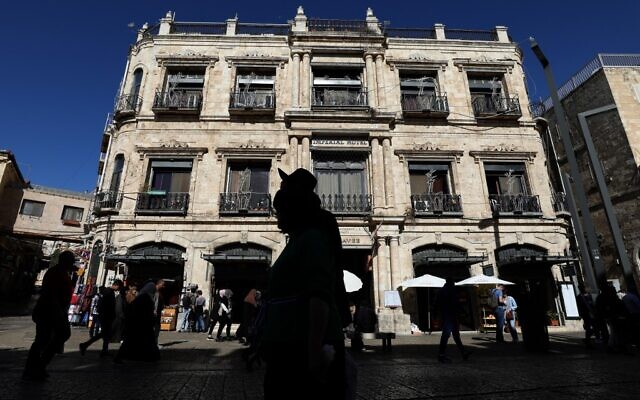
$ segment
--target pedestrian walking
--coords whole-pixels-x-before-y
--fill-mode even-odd
[[[491,290],[489,299],[490,305],[493,309],[493,313],[496,320],[496,343],[505,343],[503,332],[503,328],[505,323],[505,316],[506,308],[503,299],[503,295],[504,285],[498,284],[495,288]]]
[[[111,339],[111,343],[117,343],[121,342],[123,336],[125,315],[125,308],[126,304],[125,295],[124,284],[121,283],[120,289],[115,292],[115,317],[112,326]]]
[[[290,236],[287,244],[270,270],[268,298],[266,304],[264,332],[261,341],[262,353],[267,363],[264,385],[265,400],[282,399],[344,399],[346,390],[345,375],[344,341],[341,313],[338,308],[337,294],[339,285],[336,264],[340,256],[338,250],[339,232],[329,228],[327,216],[320,206],[320,200],[314,192],[316,180],[308,170],[299,169],[289,175],[279,171],[283,181],[280,189],[275,196],[274,203],[279,229]]]
[[[221,298],[218,290],[217,289],[213,297],[213,305],[210,310],[210,313],[208,332],[207,340],[212,340],[214,339],[212,335],[214,329],[216,325],[219,321],[220,316],[219,314],[220,310]]]
[[[622,290],[623,295],[622,297],[622,301],[626,308],[628,317],[627,334],[632,344],[640,345],[640,298],[635,293],[624,290]]]
[[[75,255],[69,251],[64,251],[59,254],[58,263],[47,271],[44,277],[40,296],[34,309],[32,318],[36,325],[36,333],[34,341],[29,351],[27,360],[23,374],[23,379],[34,380],[43,380],[47,378],[46,368],[53,358],[55,353],[62,353],[64,344],[70,336],[70,328],[67,313],[71,300],[73,286],[70,274],[75,268]]]
[[[256,289],[251,289],[247,294],[244,299],[243,304],[243,308],[242,321],[236,332],[236,336],[240,343],[248,345],[249,330],[255,318],[257,307],[257,301],[256,297],[257,291]]]
[[[620,299],[617,294],[615,288],[611,283],[607,282],[604,286],[600,294],[596,300],[596,308],[598,313],[604,320],[608,329],[607,351],[613,353],[621,351],[626,353],[629,352],[628,341],[625,335],[625,329],[627,313],[624,303]]]
[[[516,327],[516,311],[518,307],[517,303],[513,297],[509,295],[505,287],[503,290],[503,302],[505,305],[505,326],[508,332],[510,333],[513,343],[518,343],[519,341],[518,335]]]
[[[156,345],[158,341],[160,331],[160,327],[162,312],[164,308],[164,300],[161,292],[165,285],[164,279],[157,279],[154,281],[155,287],[155,292],[153,296],[154,306],[154,329]]]
[[[585,332],[585,336],[584,343],[587,348],[592,348],[593,346],[591,337],[596,333],[595,317],[595,305],[592,296],[583,284],[578,285],[579,293],[576,297],[576,302],[579,316],[580,316],[583,322],[583,328]]]
[[[114,360],[117,363],[121,363],[125,359],[129,359],[147,361],[157,361],[160,357],[155,330],[156,320],[155,311],[156,307],[154,302],[157,284],[152,281],[148,281],[142,288],[131,303],[125,321],[126,326],[124,340]]]
[[[121,280],[115,279],[110,287],[104,288],[98,304],[98,315],[100,320],[101,330],[99,334],[93,336],[87,341],[79,344],[79,348],[81,355],[84,355],[86,351],[92,344],[101,339],[103,340],[102,350],[100,354],[102,358],[108,356],[108,347],[111,340],[113,325],[116,318],[116,291],[120,290],[123,284]]]
[[[196,296],[197,297],[196,293],[197,287],[192,287],[182,296],[181,303],[183,311],[183,317],[178,330],[179,332],[190,331],[192,330],[193,312],[194,304]]]
[[[92,297],[90,310],[91,316],[91,326],[89,330],[89,336],[92,337],[100,332],[101,326],[99,315],[98,304],[101,299],[103,287],[100,287],[95,295]]]
[[[197,296],[195,300],[194,306],[195,318],[195,328],[196,332],[205,332],[204,314],[204,310],[206,305],[206,300],[201,290],[197,290]]]
[[[218,319],[219,323],[219,327],[215,341],[219,342],[223,341],[222,337],[222,333],[226,326],[226,339],[229,340],[231,339],[231,329],[232,319],[231,321],[232,313],[232,292],[228,289],[222,289],[221,292],[222,296],[218,313],[219,317]]]
[[[435,309],[439,312],[442,319],[442,331],[439,348],[438,359],[441,363],[450,363],[451,359],[446,356],[446,346],[451,335],[462,356],[463,360],[467,360],[472,352],[465,350],[460,336],[459,325],[459,315],[461,311],[459,303],[457,289],[455,285],[455,280],[451,277],[447,277],[445,285],[438,293],[435,304]]]

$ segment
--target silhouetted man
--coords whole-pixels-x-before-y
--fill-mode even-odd
[[[101,339],[103,340],[103,346],[99,357],[106,357],[108,354],[108,348],[112,335],[112,329],[116,314],[116,300],[115,291],[120,291],[123,284],[121,280],[115,279],[110,288],[105,288],[97,306],[98,310],[98,316],[100,320],[101,330],[99,334],[95,335],[86,342],[79,344],[79,348],[82,355],[84,355],[88,347],[95,342]]]
[[[27,362],[23,374],[23,379],[38,380],[44,380],[47,376],[46,367],[52,359],[55,353],[62,351],[64,344],[70,336],[70,328],[68,320],[68,312],[73,290],[73,285],[70,274],[75,268],[75,255],[69,251],[65,251],[59,254],[58,263],[47,271],[44,277],[40,297],[34,309],[32,318],[36,325],[36,335],[33,343],[29,351]]]
[[[454,278],[447,277],[446,282],[442,289],[438,293],[435,306],[440,313],[442,320],[442,333],[439,347],[438,360],[443,363],[448,363],[452,360],[446,356],[446,347],[450,336],[452,335],[457,346],[464,360],[467,360],[471,352],[465,350],[461,340],[459,329],[459,321],[458,316],[460,309]]]

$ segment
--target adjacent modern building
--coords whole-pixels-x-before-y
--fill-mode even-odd
[[[609,280],[617,280],[624,285],[624,270],[620,255],[616,248],[589,157],[585,137],[590,137],[597,157],[604,174],[605,181],[622,236],[624,247],[629,263],[630,274],[636,282],[636,287],[640,287],[640,73],[640,54],[599,54],[559,88],[559,95],[569,124],[574,153],[578,162],[587,196],[589,209],[597,233],[601,256],[605,267],[604,273]],[[565,149],[557,129],[557,119],[551,100],[547,99],[539,110],[541,131],[548,139],[550,149],[555,149],[555,157],[562,171],[569,172]],[[562,187],[558,173],[551,174],[555,187]],[[586,122],[586,130],[580,125],[580,118]]]
[[[285,246],[285,236],[278,231],[270,200],[279,187],[277,167],[289,172],[301,167],[311,170],[318,180],[317,192],[324,206],[338,217],[344,249],[344,268],[362,278],[365,287],[352,295],[352,301],[370,303],[379,315],[379,330],[409,334],[411,321],[426,330],[430,292],[422,289],[401,290],[401,282],[426,273],[460,279],[485,272],[516,282],[512,292],[522,291],[526,282],[535,282],[545,308],[563,314],[564,306],[557,284],[571,282],[559,266],[575,260],[569,250],[566,213],[556,213],[543,146],[529,107],[522,68],[522,53],[503,27],[482,31],[450,29],[440,24],[427,28],[395,28],[381,24],[370,9],[362,21],[308,19],[301,7],[292,22],[285,24],[253,24],[232,19],[219,23],[189,23],[176,21],[170,11],[156,26],[144,25],[129,53],[112,120],[105,131],[100,158],[101,178],[93,212],[94,248],[90,270],[101,284],[118,275],[134,282],[160,276],[174,283],[167,298],[176,303],[183,286],[197,284],[208,296],[216,289],[231,288],[241,300],[251,287],[265,288],[268,268]],[[465,288],[461,301],[467,309],[463,325],[474,330],[487,322],[481,313],[486,288]],[[388,290],[402,293],[399,307],[386,301]]]
[[[12,152],[0,150],[0,300],[13,301],[30,297],[38,272],[48,268],[51,257],[61,250],[70,248],[80,256],[89,254],[82,251],[87,240],[85,228],[85,223],[93,196],[89,193],[82,193],[33,185],[24,178]]]

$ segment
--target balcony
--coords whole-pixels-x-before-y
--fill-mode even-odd
[[[428,216],[451,215],[462,216],[461,196],[456,194],[433,193],[431,194],[411,195],[411,204],[416,216]]]
[[[367,215],[371,213],[371,195],[367,194],[319,194],[322,208],[323,208],[337,215]]]
[[[94,200],[94,213],[99,214],[117,213],[120,208],[123,196],[123,192],[108,191],[97,192]]]
[[[139,111],[142,103],[142,98],[138,95],[121,95],[116,98],[114,109],[114,116],[115,120],[136,115]]]
[[[323,86],[321,87],[313,87],[312,100],[312,106],[315,108],[353,109],[361,110],[364,108],[368,107],[367,94],[367,89],[363,87],[349,87],[339,86],[331,87]]]
[[[562,192],[555,192],[552,196],[554,210],[557,216],[559,214],[564,214],[568,215],[570,213],[567,201],[566,194]]]
[[[197,90],[193,91],[168,91],[156,92],[152,110],[157,114],[199,114],[202,104],[202,91]]]
[[[489,199],[494,216],[515,216],[519,215],[538,216],[542,215],[539,196],[535,195],[512,194],[503,194],[501,195],[489,195]]]
[[[263,193],[248,192],[244,193],[220,193],[220,215],[270,215],[271,205],[271,197],[269,193]]]
[[[402,94],[402,108],[404,116],[414,117],[446,118],[449,114],[447,95],[437,95],[429,94],[425,95],[409,94]]]
[[[510,97],[498,96],[481,96],[473,98],[472,105],[475,117],[486,118],[517,119],[521,117],[522,115],[519,103],[517,96]]]
[[[189,193],[176,192],[152,191],[138,194],[135,213],[141,215],[186,215],[189,201]]]
[[[275,110],[275,92],[240,91],[242,92],[231,92],[229,110],[230,114],[241,115],[265,115],[274,114]]]

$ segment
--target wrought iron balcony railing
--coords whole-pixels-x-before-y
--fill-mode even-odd
[[[167,111],[172,112],[199,113],[202,103],[202,91],[197,90],[189,91],[175,91],[166,91],[156,92],[153,107],[154,112],[160,112]]]
[[[348,32],[365,34],[374,33],[369,30],[368,23],[364,20],[344,20],[322,19],[309,19],[307,23],[309,32]]]
[[[331,87],[324,86],[320,87],[313,87],[312,100],[312,106],[317,107],[368,107],[367,94],[367,89],[363,87],[354,88],[356,87],[333,86]]]
[[[275,111],[275,92],[240,91],[242,92],[233,92],[230,96],[230,105],[229,107],[231,111],[266,111],[271,112]]]
[[[244,193],[220,193],[220,215],[250,214],[255,215],[269,215],[271,208],[271,197],[269,193],[263,193],[248,192]]]
[[[439,115],[444,116],[449,115],[449,109],[446,95],[424,94],[422,95],[402,93],[402,109],[404,114],[424,114],[425,116],[433,114],[433,116]]]
[[[542,211],[539,200],[539,196],[535,195],[513,194],[502,194],[500,195],[489,195],[489,199],[493,213],[496,215],[540,215]]]
[[[510,97],[500,96],[479,96],[472,99],[472,104],[475,117],[487,117],[518,118],[522,115],[519,102],[517,96]]]
[[[568,205],[567,202],[566,194],[562,192],[556,192],[554,193],[553,194],[553,201],[554,211],[557,213],[568,213],[569,211]]]
[[[121,117],[125,115],[136,114],[140,109],[142,102],[142,97],[138,95],[121,95],[116,98],[114,109],[115,118]]]
[[[321,202],[321,206],[325,209],[335,214],[348,215],[365,215],[371,213],[371,195],[367,194],[342,194],[319,194]]]
[[[420,28],[399,28],[385,27],[384,32],[383,30],[384,35],[390,38],[400,38],[423,39],[436,39],[435,30],[431,28],[422,29]]]
[[[451,214],[455,214],[462,215],[461,195],[455,194],[432,193],[430,194],[412,195],[411,198],[412,207],[416,215],[428,215]]]
[[[474,30],[452,29],[445,29],[445,35],[446,39],[458,40],[481,41],[497,41],[498,39],[496,31],[494,30],[489,31],[485,30]]]
[[[115,212],[119,210],[121,205],[123,194],[122,192],[108,191],[104,191],[96,193],[94,203],[94,211],[97,213],[111,212]]]
[[[136,208],[136,214],[156,215],[158,214],[181,215],[186,215],[189,201],[189,193],[179,192],[149,191],[151,192],[138,193]]]

